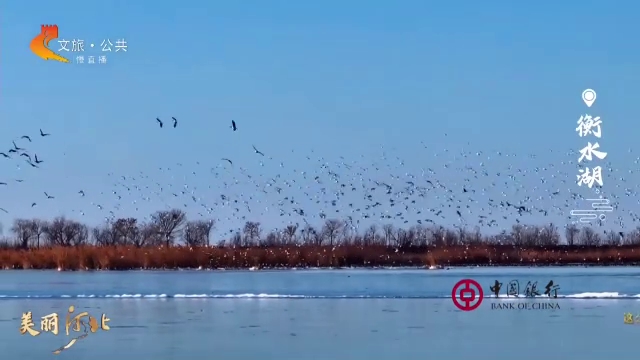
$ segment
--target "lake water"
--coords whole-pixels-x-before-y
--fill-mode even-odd
[[[76,359],[180,359],[192,357],[232,360],[261,359],[319,359],[396,359],[483,360],[556,358],[625,360],[637,358],[634,347],[640,336],[640,325],[624,325],[623,313],[640,314],[640,269],[634,268],[465,268],[445,270],[328,270],[286,271],[64,272],[42,271],[0,271],[0,347],[7,359],[49,359],[53,357]],[[53,350],[66,344],[64,316],[70,304],[99,318],[104,312],[110,320],[110,330],[93,332],[59,355],[52,355]],[[527,282],[538,282],[541,293],[550,279],[559,286],[558,299],[491,298],[489,286],[496,280],[502,281],[504,290],[511,280],[518,280],[522,293]],[[484,289],[485,299],[475,311],[460,311],[451,300],[452,288],[460,279],[475,279]],[[61,314],[60,334],[19,335],[21,313],[32,311],[36,329],[40,329],[40,317],[53,312]],[[560,309],[528,310],[495,310],[496,304],[514,303],[557,303]]]

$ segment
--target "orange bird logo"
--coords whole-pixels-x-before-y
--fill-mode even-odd
[[[58,25],[41,25],[41,33],[34,38],[30,43],[30,47],[33,53],[39,57],[45,60],[55,60],[60,62],[69,63],[69,60],[61,56],[50,50],[48,46],[51,41],[58,38]]]

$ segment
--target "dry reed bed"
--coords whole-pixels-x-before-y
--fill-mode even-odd
[[[577,264],[600,265],[628,265],[640,263],[640,246],[587,247],[581,246],[562,246],[539,248],[519,248],[511,246],[478,245],[441,248],[429,247],[400,250],[382,246],[341,246],[337,247],[323,246],[230,248],[206,247],[197,248],[181,247],[150,247],[146,248],[85,246],[79,247],[52,247],[27,250],[5,249],[0,251],[0,268],[7,269],[111,270],[201,268],[289,268],[326,267],[372,267],[395,266],[464,266],[477,265],[486,266],[529,265],[562,265]]]

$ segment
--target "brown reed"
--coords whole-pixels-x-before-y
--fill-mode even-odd
[[[186,246],[164,247],[96,246],[89,245],[74,247],[47,247],[25,250],[9,248],[0,249],[0,269],[110,270],[165,269],[246,269],[250,268],[275,269],[308,268],[373,267],[485,266],[514,266],[585,265],[632,265],[640,263],[640,245],[616,246],[571,246],[565,245],[538,247],[522,247],[499,245],[478,244],[469,246],[427,247],[413,247],[402,250],[394,247],[345,245],[341,246],[323,246],[233,247],[190,247]]]

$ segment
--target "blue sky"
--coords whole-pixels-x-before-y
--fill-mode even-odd
[[[0,3],[0,115],[3,120],[0,141],[9,150],[12,140],[26,134],[33,136],[33,143],[18,142],[44,161],[37,170],[20,160],[0,159],[1,180],[11,183],[0,190],[1,221],[7,229],[12,218],[68,216],[95,226],[111,215],[141,217],[168,206],[183,207],[191,218],[217,218],[219,234],[244,222],[234,216],[235,205],[222,202],[222,192],[254,209],[245,219],[263,222],[265,229],[303,221],[299,217],[277,214],[278,202],[287,195],[305,203],[308,221],[318,223],[318,213],[342,209],[340,215],[366,205],[363,193],[358,190],[335,206],[304,199],[303,185],[312,196],[332,184],[318,185],[300,174],[322,172],[318,162],[326,163],[350,182],[382,181],[404,183],[408,175],[420,176],[430,167],[437,173],[428,175],[459,190],[469,176],[461,169],[483,165],[492,175],[474,186],[486,196],[466,209],[469,220],[483,212],[481,203],[489,198],[515,202],[538,198],[539,207],[553,208],[548,192],[560,188],[567,200],[572,190],[587,198],[589,194],[572,183],[576,167],[561,163],[578,160],[567,152],[587,145],[573,130],[580,115],[587,113],[603,117],[602,149],[606,151],[613,174],[605,174],[604,193],[620,197],[615,216],[626,217],[625,226],[634,226],[628,212],[638,209],[637,200],[625,195],[624,187],[635,189],[638,151],[636,122],[640,53],[636,44],[635,17],[639,6],[631,2],[566,2],[446,1],[340,1],[307,2],[279,1],[193,1],[153,3],[114,1],[91,2],[79,1],[46,2],[40,1]],[[127,39],[128,53],[107,53],[107,64],[65,64],[41,60],[31,53],[28,45],[43,23],[59,25],[61,38],[99,44],[103,40]],[[520,180],[521,192],[511,192],[507,172],[539,168]],[[446,207],[434,189],[432,198],[420,198],[413,207],[429,209]],[[595,88],[599,97],[589,110],[580,99],[584,88]],[[279,174],[281,194],[257,190]],[[561,214],[522,222],[567,222]],[[343,161],[367,168],[361,175],[340,165]],[[516,216],[510,213],[502,226],[511,226]],[[232,118],[239,124],[237,133],[228,129]],[[439,222],[460,222],[454,213]],[[44,139],[38,136],[39,127],[53,135]],[[181,120],[177,128],[171,128],[171,115]],[[219,159],[224,157],[234,160],[233,169]],[[165,128],[159,129],[154,118],[165,119]],[[264,158],[254,153],[251,144],[267,154]],[[374,196],[382,203],[389,197],[382,192]],[[374,163],[387,164],[374,175]],[[97,46],[84,55],[101,55]],[[164,188],[160,195],[151,193],[154,186]],[[190,196],[171,196],[180,189]],[[288,189],[283,180],[298,181]],[[464,158],[460,154],[463,150],[475,155]],[[141,191],[124,192],[137,185]],[[123,185],[113,185],[121,175]],[[56,199],[46,199],[45,191]]]

